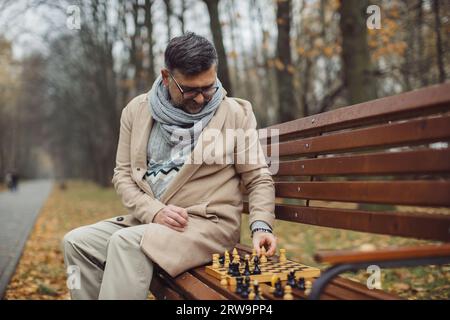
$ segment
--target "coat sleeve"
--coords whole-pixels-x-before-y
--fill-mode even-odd
[[[241,178],[243,185],[248,192],[249,212],[249,227],[254,222],[258,220],[265,222],[272,228],[274,223],[275,217],[274,211],[275,207],[275,192],[274,183],[269,170],[258,136],[258,132],[256,128],[257,124],[256,119],[252,110],[250,103],[246,101],[244,107],[246,114],[240,127],[245,131],[246,144],[236,142],[235,168]]]
[[[113,176],[112,181],[117,192],[120,197],[123,204],[130,214],[143,223],[151,223],[154,217],[158,211],[165,207],[163,203],[144,192],[135,182],[132,178],[130,154],[131,150],[130,145],[132,125],[131,112],[130,108],[134,101],[132,100],[122,111],[120,123],[120,131],[116,159],[116,165]]]

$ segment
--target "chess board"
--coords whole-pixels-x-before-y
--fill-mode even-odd
[[[257,280],[261,283],[266,282],[271,282],[272,276],[275,275],[279,277],[281,281],[285,281],[290,271],[294,270],[295,272],[296,279],[303,277],[304,278],[314,278],[320,276],[320,269],[312,267],[289,260],[282,262],[272,259],[268,259],[267,262],[260,262],[259,266],[261,270],[261,274],[254,275],[250,275],[250,280]],[[236,285],[236,276],[228,275],[228,269],[222,265],[217,268],[213,268],[212,264],[205,267],[206,273],[220,280],[223,274],[224,275],[229,285]],[[239,270],[241,274],[243,274],[245,265],[241,258]]]

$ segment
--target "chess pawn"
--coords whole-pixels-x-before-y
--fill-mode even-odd
[[[280,251],[279,262],[285,262],[287,261],[286,256],[286,249],[282,248],[278,251]]]
[[[251,260],[254,260],[254,258],[257,254],[256,253],[256,249],[253,248],[252,251],[252,255]]]
[[[275,275],[272,275],[271,280],[271,286],[269,290],[269,292],[273,294],[275,291],[275,285],[278,279],[279,278]]]
[[[220,284],[223,286],[227,286],[228,284],[228,282],[225,275],[221,275],[221,279]]]
[[[261,250],[261,254],[260,261],[262,263],[266,263],[267,261],[266,252],[264,248]]]
[[[228,251],[229,250],[225,250],[224,255],[224,259],[226,262],[227,258],[229,262],[230,260],[230,255]]]
[[[253,288],[250,288],[250,292],[248,297],[250,300],[254,300],[255,298],[255,293]]]
[[[229,268],[230,262],[230,257],[228,256],[229,257],[225,257],[224,266],[225,268]]]
[[[219,254],[214,254],[212,255],[213,261],[212,268],[215,269],[219,269],[220,267],[219,258]]]
[[[285,300],[293,300],[292,290],[291,286],[287,285],[286,285],[284,289],[284,293],[285,291],[283,298]]]
[[[305,281],[305,295],[309,295],[311,291],[312,285],[311,281]]]

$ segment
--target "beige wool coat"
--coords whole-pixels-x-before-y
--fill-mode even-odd
[[[252,162],[236,163],[213,163],[206,157],[203,162],[186,163],[172,180],[159,200],[155,198],[150,187],[144,178],[147,168],[147,146],[153,121],[149,108],[147,94],[142,94],[133,99],[122,111],[120,130],[116,161],[112,182],[129,214],[112,218],[107,220],[127,227],[147,223],[147,228],[141,242],[142,251],[154,262],[172,276],[176,276],[189,269],[210,262],[212,253],[222,253],[233,248],[240,238],[241,215],[243,207],[243,188],[248,193],[249,207],[249,224],[258,219],[264,221],[272,227],[275,218],[274,211],[275,194],[273,181],[264,157]],[[224,89],[224,97],[215,114],[200,136],[190,157],[191,161],[209,146],[213,145],[220,140],[202,139],[206,128],[216,129],[225,135],[225,129],[256,129],[256,120],[249,102],[241,99],[227,97]],[[186,208],[189,216],[188,225],[182,233],[161,225],[152,222],[158,211],[168,204]],[[246,153],[247,149],[236,143],[230,155],[236,158],[237,154]],[[258,151],[261,151],[260,141],[256,138]]]

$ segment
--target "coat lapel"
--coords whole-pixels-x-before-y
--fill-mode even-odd
[[[147,106],[147,97],[140,103],[145,104],[140,108],[141,112],[137,120],[135,128],[139,129],[136,138],[137,144],[134,150],[135,154],[135,166],[144,169],[139,171],[139,175],[136,181],[141,188],[151,196],[154,198],[154,195],[148,183],[144,178],[147,171],[147,150],[148,142],[153,123],[153,119]]]

